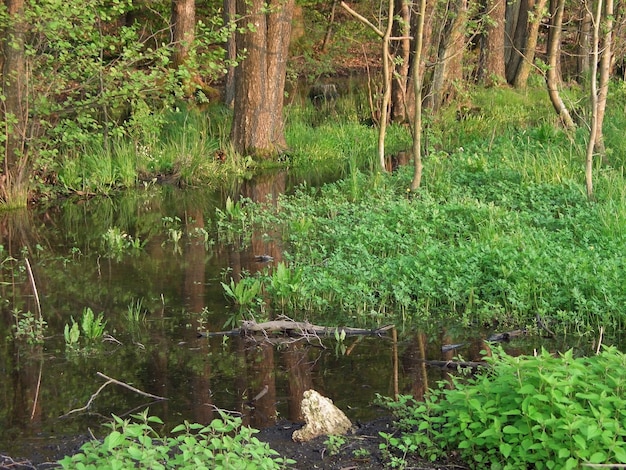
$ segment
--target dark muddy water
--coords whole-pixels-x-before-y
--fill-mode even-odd
[[[259,234],[245,250],[216,242],[210,227],[217,207],[221,207],[228,194],[154,186],[110,198],[76,201],[42,210],[5,215],[0,224],[2,243],[0,338],[0,455],[57,459],[56,442],[70,436],[102,431],[98,425],[113,413],[122,416],[149,408],[171,426],[186,420],[207,423],[215,416],[214,407],[242,412],[247,424],[261,429],[282,419],[298,421],[300,397],[311,387],[329,397],[354,420],[371,420],[382,412],[371,404],[377,394],[390,395],[394,392],[394,370],[398,370],[398,391],[420,395],[428,385],[444,377],[439,369],[427,369],[421,359],[450,359],[454,353],[441,354],[441,344],[470,342],[461,352],[467,360],[479,357],[481,332],[447,330],[430,336],[421,333],[401,334],[396,355],[391,340],[383,338],[347,338],[344,352],[332,341],[293,342],[274,346],[233,337],[198,338],[198,329],[221,330],[232,311],[220,284],[224,277],[262,268],[254,257],[263,253],[281,261],[281,247]],[[97,342],[89,351],[69,352],[63,331],[73,318],[78,320],[87,306],[106,320],[107,341]],[[37,314],[35,292],[26,272],[26,257],[30,261],[46,327],[44,344],[29,345],[26,340],[14,341],[15,310]],[[232,192],[258,200],[289,190],[290,183],[284,175],[241,185]],[[105,381],[97,372],[168,400],[155,401],[112,383],[97,393]],[[529,351],[541,341],[510,343],[509,347]],[[129,307],[140,305],[140,321],[129,321]],[[70,411],[84,407],[96,392],[89,409],[67,415]],[[133,250],[132,241],[142,246]]]

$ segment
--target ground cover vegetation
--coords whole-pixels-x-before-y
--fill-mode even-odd
[[[433,461],[457,454],[472,468],[512,469],[543,468],[573,469],[585,464],[625,464],[626,460],[623,389],[625,382],[624,368],[626,357],[613,346],[591,357],[574,357],[571,350],[557,357],[545,350],[534,356],[512,357],[500,351],[488,358],[489,368],[476,376],[453,379],[453,388],[445,381],[429,392],[424,402],[417,402],[411,396],[402,396],[397,400],[382,400],[395,412],[397,429],[396,433],[383,433],[384,442],[381,446],[392,468],[405,468],[407,455],[416,454]]]

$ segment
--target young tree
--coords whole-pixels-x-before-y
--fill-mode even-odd
[[[236,12],[238,16],[246,18],[251,28],[244,32],[239,32],[236,37],[236,49],[238,54],[246,54],[244,59],[235,69],[235,82],[234,113],[231,134],[231,140],[236,152],[267,158],[274,156],[287,148],[284,134],[283,105],[286,70],[294,4],[294,0],[271,0],[267,3],[262,0],[236,0]]]
[[[592,44],[591,81],[590,86],[591,98],[592,122],[590,128],[590,135],[587,147],[585,171],[587,196],[593,198],[593,167],[594,153],[605,153],[602,129],[608,91],[608,85],[611,62],[612,29],[613,25],[613,0],[596,0],[595,8],[592,14],[593,29],[592,38]],[[601,40],[601,28],[602,24],[604,32]]]
[[[568,130],[573,130],[575,126],[570,114],[559,93],[560,71],[559,63],[561,47],[561,31],[563,23],[563,17],[565,0],[551,0],[551,10],[552,14],[548,44],[548,68],[546,74],[546,82],[550,99],[555,110]]]
[[[414,191],[420,188],[423,168],[421,153],[422,121],[422,96],[424,69],[423,58],[423,50],[424,29],[426,9],[426,0],[420,0],[419,6],[417,27],[415,35],[414,65],[413,72],[414,93],[416,98],[414,119],[413,126],[413,143],[412,150],[414,162],[414,173],[410,189]]]

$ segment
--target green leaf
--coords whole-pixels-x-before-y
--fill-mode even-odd
[[[500,444],[499,449],[501,454],[506,458],[508,458],[511,454],[513,447],[512,445],[504,442]]]

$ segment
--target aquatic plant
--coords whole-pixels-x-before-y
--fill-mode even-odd
[[[139,237],[134,238],[130,235],[122,230],[118,227],[110,227],[102,236],[102,243],[106,255],[111,258],[119,258],[122,254],[137,252],[143,249],[145,243],[141,241]]]
[[[380,447],[399,465],[402,455],[413,454],[432,460],[443,457],[454,450],[471,468],[500,468],[504,469],[549,468],[573,469],[585,464],[626,464],[626,427],[624,421],[626,374],[626,355],[610,346],[596,356],[575,358],[571,349],[557,357],[544,350],[537,356],[510,356],[499,350],[488,361],[489,367],[473,378],[454,379],[454,388],[443,382],[428,394],[424,402],[418,402],[412,397],[402,396],[396,401],[386,399],[387,406],[394,412],[398,433],[381,433],[385,441]]]
[[[13,334],[16,340],[25,341],[31,345],[44,343],[45,332],[47,328],[47,323],[40,315],[36,315],[29,311],[24,312],[17,308],[12,310],[12,314],[15,322],[13,326]]]
[[[95,346],[96,341],[101,340],[105,331],[106,321],[102,312],[96,316],[90,307],[84,307],[80,321],[80,323],[76,321],[71,316],[71,326],[65,323],[64,332],[64,337],[67,350],[71,352],[88,351]],[[84,338],[84,344],[81,344],[81,338]]]
[[[231,278],[229,285],[221,281],[222,287],[226,296],[235,303],[237,310],[226,322],[224,326],[236,327],[246,314],[254,312],[254,307],[262,304],[262,300],[259,296],[262,286],[260,280],[249,277],[245,277],[236,282]]]
[[[141,413],[132,415],[132,421],[113,415],[113,421],[107,425],[112,431],[102,440],[92,440],[83,445],[78,453],[72,456],[67,456],[58,462],[63,469],[127,468],[150,469],[209,469],[222,470],[251,469],[284,469],[296,461],[279,457],[278,453],[267,444],[258,440],[254,435],[258,430],[242,425],[242,418],[232,416],[218,409],[219,417],[207,425],[185,422],[175,427],[171,432],[169,437],[163,435],[155,428],[164,426],[163,420],[155,416],[149,416],[148,410]]]

